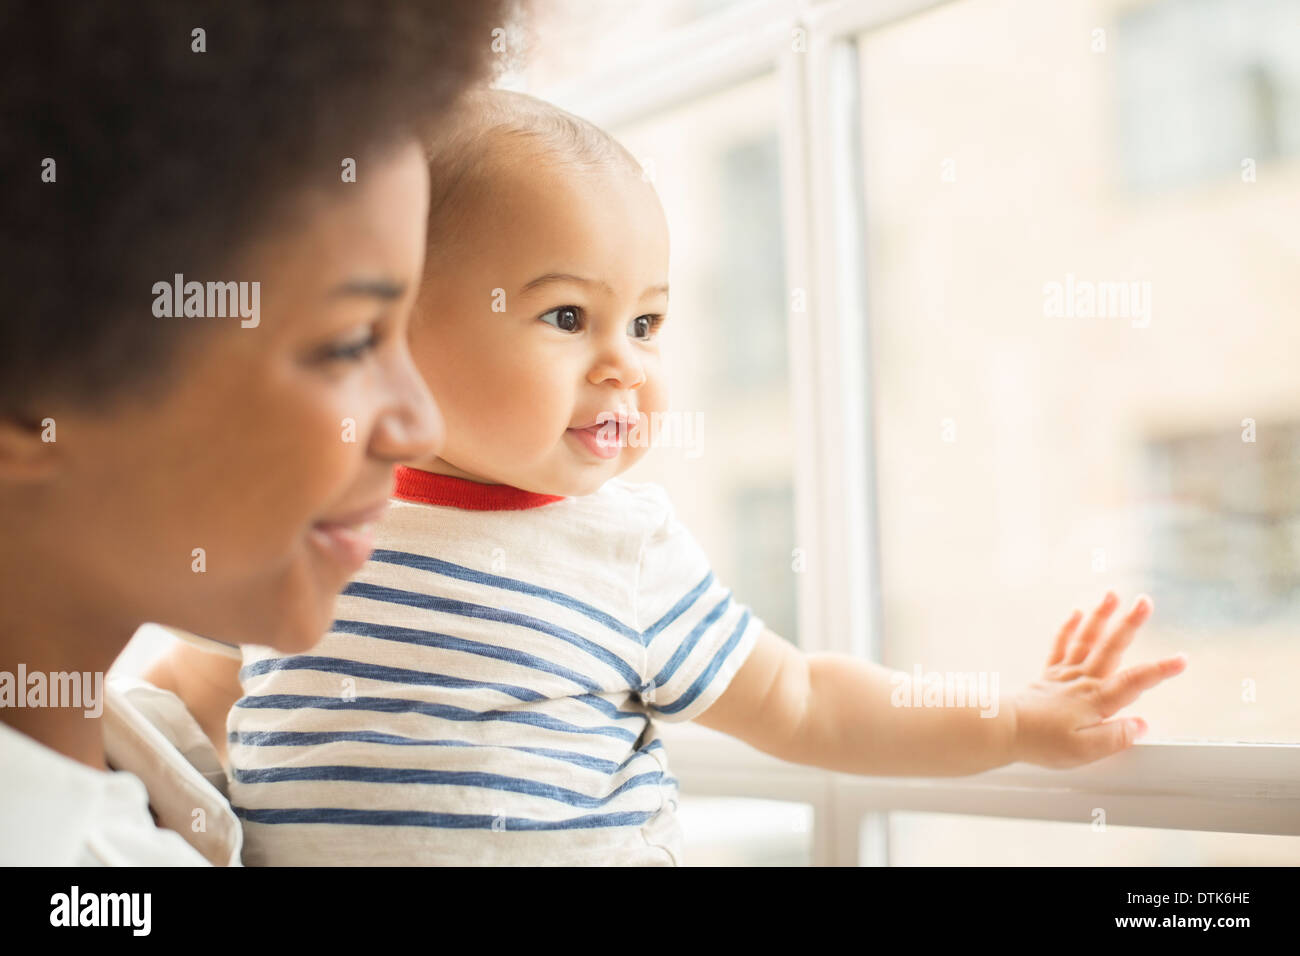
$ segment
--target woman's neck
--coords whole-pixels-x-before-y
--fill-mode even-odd
[[[62,692],[74,681],[80,689],[95,688],[102,694],[105,674],[135,631],[133,626],[105,627],[102,615],[88,614],[65,594],[45,594],[29,569],[25,575],[13,566],[0,568],[4,581],[24,580],[22,594],[9,594],[0,604],[0,669],[13,683],[15,697],[0,708],[0,721],[63,755],[95,769],[106,769],[102,726],[103,700],[88,704],[82,695],[79,706],[69,706]],[[29,688],[44,680],[44,695],[29,694]],[[26,686],[17,685],[20,667],[27,677]],[[62,683],[53,675],[69,675]],[[20,694],[25,706],[16,706]]]

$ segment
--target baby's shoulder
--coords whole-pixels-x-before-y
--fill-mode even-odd
[[[619,478],[608,480],[595,494],[588,496],[593,506],[604,509],[611,509],[620,514],[646,522],[652,527],[660,524],[672,514],[672,504],[664,488],[653,482],[632,482]]]
[[[661,485],[650,482],[632,482],[616,478],[607,482],[592,498],[599,497],[599,503],[592,502],[608,516],[606,520],[618,525],[641,542],[643,547],[657,547],[660,543],[680,539],[684,531],[668,493]]]

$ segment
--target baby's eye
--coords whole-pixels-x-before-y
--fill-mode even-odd
[[[638,339],[649,339],[657,332],[664,319],[663,315],[643,315],[635,318],[629,323],[628,332],[631,337]]]
[[[571,306],[563,306],[545,313],[539,317],[542,321],[552,325],[561,331],[570,332],[576,331],[580,323],[581,310],[577,307]]]

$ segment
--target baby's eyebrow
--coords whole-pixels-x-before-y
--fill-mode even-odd
[[[566,273],[547,273],[532,280],[522,287],[521,294],[527,293],[543,286],[555,283],[572,283],[595,286],[612,297],[614,290],[607,282],[597,279],[592,279]],[[650,287],[642,293],[641,298],[645,299],[654,294],[668,294],[668,284],[664,283]]]
[[[558,283],[572,283],[596,286],[609,295],[613,295],[613,289],[608,283],[602,280],[586,278],[568,273],[547,273],[532,280],[524,286],[521,291],[525,293],[549,284]]]

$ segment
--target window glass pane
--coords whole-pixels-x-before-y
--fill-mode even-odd
[[[912,866],[1293,866],[1300,864],[1300,837],[1111,826],[1096,828],[1090,823],[1068,823],[924,813],[893,813],[889,815],[889,852],[891,865]]]
[[[1300,0],[1171,0],[1160,2],[964,0],[865,35],[860,41],[870,315],[886,662],[906,671],[996,670],[1005,691],[1036,677],[1057,628],[1073,606],[1092,606],[1106,588],[1152,595],[1156,613],[1125,659],[1134,662],[1187,650],[1188,671],[1128,709],[1151,723],[1153,739],[1300,740],[1300,698],[1291,686],[1300,667],[1300,325],[1297,321],[1296,223],[1300,221],[1300,142],[1293,127],[1300,86]]]
[[[744,18],[744,7],[763,7],[761,0],[694,0],[535,0],[527,6],[529,25],[527,33],[528,54],[524,71],[528,84],[535,89],[566,84],[592,74],[615,70],[644,54],[647,47],[688,34],[699,22],[719,17],[733,17],[740,26],[762,24],[760,17]]]
[[[1268,161],[1300,153],[1300,77],[1294,45],[1300,29],[1300,5],[1282,0],[1184,0],[1175,2],[1141,4],[1116,15],[1115,77],[1120,162],[1125,183],[1135,189],[1155,191],[1237,173],[1243,156]]]
[[[627,473],[628,480],[660,482],[668,490],[678,514],[710,555],[716,574],[778,634],[796,640],[792,431],[787,364],[779,151],[772,103],[780,100],[776,76],[766,75],[631,127],[613,131],[652,176],[665,208],[671,232],[670,307],[662,341],[672,384],[672,405],[685,435],[693,434],[694,442],[667,442]]]
[[[770,800],[712,797],[683,797],[678,809],[678,819],[683,831],[684,864],[690,866],[810,866],[812,859],[813,808],[809,804]]]

